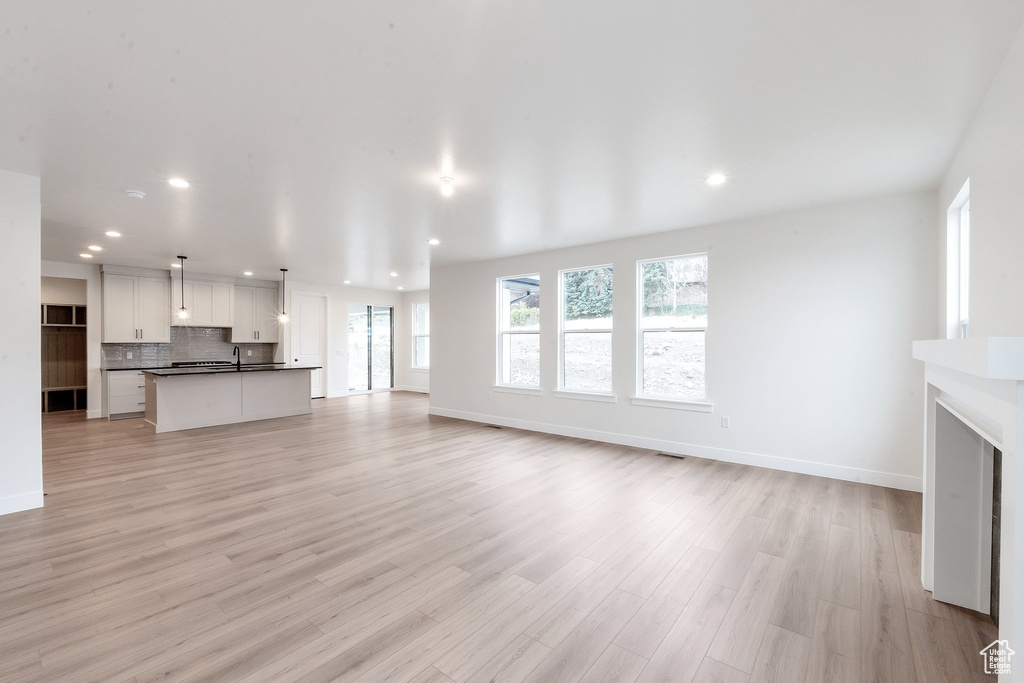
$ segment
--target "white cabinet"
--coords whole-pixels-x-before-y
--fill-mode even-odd
[[[170,320],[169,311],[170,295],[169,280],[161,278],[103,273],[103,343],[128,343],[135,342],[166,343],[170,342]]]
[[[277,343],[279,338],[278,331],[277,290],[260,287],[236,286],[234,290],[235,301],[234,308],[234,321],[232,335],[232,342],[237,343]]]
[[[235,286],[235,298],[234,319],[232,333],[232,341],[235,343],[256,342],[255,303],[256,288],[240,286]]]
[[[120,417],[135,416],[145,411],[145,385],[143,373],[137,370],[107,370],[107,391],[108,419],[116,419]]]
[[[258,288],[256,292],[256,319],[257,341],[278,343],[279,313],[277,309],[277,290]]]
[[[190,315],[187,319],[180,319],[177,313],[182,305],[182,287],[180,281],[172,282],[172,292],[171,317],[172,325],[179,326],[224,327],[232,327],[232,285],[224,282],[190,281],[186,279],[184,286],[184,304]]]
[[[103,319],[103,342],[126,342],[138,341],[138,328],[136,316],[136,288],[137,278],[130,276],[104,274],[103,281],[103,299],[102,303]]]

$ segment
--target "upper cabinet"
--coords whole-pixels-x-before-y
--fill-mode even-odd
[[[128,343],[135,342],[166,343],[170,342],[170,281],[166,278],[103,272],[103,343]]]
[[[230,283],[196,280],[190,281],[187,277],[184,286],[184,304],[189,313],[189,317],[183,320],[176,314],[182,305],[182,287],[180,281],[176,281],[172,287],[171,324],[177,326],[222,327],[233,327],[232,306],[233,287]]]
[[[235,343],[275,343],[279,341],[278,329],[277,288],[240,286],[235,286],[234,321],[231,340]]]

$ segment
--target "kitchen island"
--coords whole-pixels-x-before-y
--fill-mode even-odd
[[[320,366],[269,364],[247,366],[179,368],[145,370],[145,419],[158,433],[306,414],[311,413],[311,372]]]

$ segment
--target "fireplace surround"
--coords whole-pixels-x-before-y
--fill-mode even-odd
[[[1024,523],[1018,524],[1017,494],[1024,468],[1017,469],[1016,454],[1020,444],[1024,444],[1024,337],[990,337],[964,340],[930,340],[913,342],[913,358],[925,362],[925,437],[923,483],[922,584],[936,599],[995,616],[999,624],[999,638],[1018,646],[1013,634],[1024,627],[1024,593],[1016,590],[1024,577],[1024,563],[1018,558],[1018,550],[1024,551]],[[995,606],[989,601],[992,595],[998,596]]]

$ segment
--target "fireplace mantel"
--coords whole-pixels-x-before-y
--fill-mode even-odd
[[[928,364],[945,368],[984,379],[1024,381],[1024,337],[986,337],[980,338],[941,340],[926,340],[913,342],[913,357]]]
[[[1024,443],[1024,337],[986,337],[961,340],[929,340],[913,342],[913,357],[925,363],[925,411],[926,425],[923,480],[922,583],[938,599],[987,613],[989,577],[985,575],[984,543],[991,549],[992,448],[1001,451],[1001,489],[1002,509],[999,570],[999,635],[1020,649],[1024,639],[1024,550],[1024,506],[1017,506],[1018,490],[1024,496],[1024,467],[1017,468],[1016,455]]]

